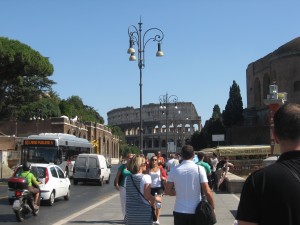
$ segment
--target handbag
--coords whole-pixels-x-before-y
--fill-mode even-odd
[[[130,175],[130,177],[136,189],[143,198],[148,202],[148,201],[140,191],[133,180],[132,175]],[[150,204],[152,211],[152,215],[153,221],[157,221],[157,217],[156,216],[154,207],[151,205]]]
[[[201,188],[201,197],[202,196],[201,200],[197,206],[195,212],[195,225],[212,225],[216,223],[217,222],[215,212],[214,214],[214,210],[211,205],[207,200],[206,196],[202,193],[203,192]],[[201,187],[200,175],[200,171],[198,166],[200,186]]]

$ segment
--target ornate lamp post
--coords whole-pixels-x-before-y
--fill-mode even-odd
[[[177,108],[178,97],[175,95],[171,95],[169,96],[167,92],[166,95],[162,95],[159,97],[160,105],[160,109],[164,110],[163,111],[163,114],[165,114],[166,120],[166,153],[168,156],[168,133],[169,129],[168,125],[169,107],[171,103],[174,103],[174,108],[177,109],[178,107]]]
[[[160,29],[156,28],[151,28],[147,30],[142,34],[142,25],[141,18],[139,23],[138,29],[137,27],[133,25],[129,26],[128,30],[129,40],[129,48],[127,52],[129,54],[130,54],[129,60],[132,61],[136,61],[135,50],[132,46],[137,45],[138,55],[138,65],[140,72],[140,85],[139,83],[140,89],[140,127],[139,132],[140,138],[139,143],[140,141],[140,149],[143,154],[143,134],[142,113],[142,70],[144,69],[145,65],[145,48],[147,44],[150,40],[158,43],[158,50],[156,54],[157,57],[161,57],[165,54],[161,51],[161,41],[163,40],[164,36],[163,32]],[[151,31],[159,32],[153,36],[149,38],[147,38],[147,34]]]

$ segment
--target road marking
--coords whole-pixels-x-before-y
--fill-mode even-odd
[[[232,194],[234,198],[238,200],[239,202],[240,200],[240,198],[234,194]]]
[[[4,199],[8,197],[6,196],[2,197],[0,197],[0,199]]]
[[[95,208],[100,205],[104,204],[105,202],[109,201],[117,196],[119,196],[119,193],[118,193],[116,194],[115,194],[110,197],[109,197],[106,199],[94,204],[94,205],[89,206],[89,207],[75,213],[71,215],[66,218],[59,221],[51,225],[62,225],[67,223],[71,220],[91,210]]]

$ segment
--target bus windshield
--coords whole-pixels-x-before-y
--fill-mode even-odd
[[[61,159],[60,158],[58,154],[58,147],[40,147],[28,146],[24,148],[23,149],[23,155],[22,155],[26,160],[27,161],[33,163],[56,163],[57,165],[57,160]]]

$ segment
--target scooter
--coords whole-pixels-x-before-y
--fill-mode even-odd
[[[14,188],[15,190],[15,195],[16,199],[13,203],[13,207],[12,208],[15,214],[18,221],[22,222],[25,218],[25,216],[31,213],[35,216],[37,216],[39,212],[39,207],[36,209],[34,207],[34,197],[32,193],[28,190],[28,186],[26,181],[24,178],[18,177],[13,177],[9,179],[8,183],[10,188]],[[40,200],[39,198],[38,205],[38,207],[40,204]]]

